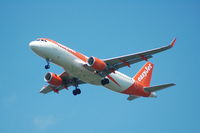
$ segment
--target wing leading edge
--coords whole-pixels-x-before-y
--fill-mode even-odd
[[[153,57],[151,56],[155,54],[169,49],[173,47],[176,41],[176,37],[175,39],[173,39],[171,43],[169,45],[154,49],[146,51],[141,52],[128,55],[122,56],[106,59],[103,60],[103,61],[114,69],[116,70],[123,67],[128,66],[131,64],[133,64],[144,60],[148,60],[148,59]]]

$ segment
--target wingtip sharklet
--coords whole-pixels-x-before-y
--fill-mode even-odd
[[[176,39],[175,37],[170,44],[171,48],[172,47],[175,45]]]

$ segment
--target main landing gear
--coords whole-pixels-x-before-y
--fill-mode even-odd
[[[50,67],[50,60],[48,58],[46,59],[47,65],[45,65],[45,69],[49,69]]]
[[[109,79],[108,78],[104,78],[101,80],[101,84],[104,85],[109,84]]]
[[[78,79],[74,78],[74,82],[75,90],[73,90],[73,95],[75,96],[81,94],[81,90],[79,89],[77,80]]]
[[[75,88],[77,89],[73,90],[73,95],[75,96],[81,94],[81,90],[79,88]]]

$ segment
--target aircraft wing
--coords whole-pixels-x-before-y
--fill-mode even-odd
[[[62,79],[63,80],[63,84],[59,86],[54,86],[49,84],[48,86],[44,86],[40,91],[40,93],[41,93],[45,94],[50,92],[53,91],[57,93],[61,90],[64,89],[68,89],[68,87],[73,86],[75,86],[74,77],[69,76],[66,72],[64,72],[60,75],[59,75]],[[84,84],[86,83],[80,80],[78,80],[76,82],[79,86],[80,84]]]
[[[169,45],[154,49],[146,51],[141,52],[128,55],[116,57],[115,58],[105,59],[103,61],[110,66],[110,69],[116,70],[125,66],[129,66],[130,68],[130,64],[133,64],[141,61],[146,60],[153,57],[151,56],[153,55],[160,52],[167,50],[173,47],[176,40],[175,38]]]
[[[40,93],[46,94],[52,91],[56,92],[57,92],[65,88],[64,86],[54,87],[56,86],[49,85],[48,86],[44,86],[40,91]],[[57,90],[58,91],[56,91],[56,90]]]

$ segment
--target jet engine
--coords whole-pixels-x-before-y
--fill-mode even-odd
[[[53,73],[50,72],[46,74],[44,79],[45,79],[46,82],[54,86],[60,86],[61,85],[63,81],[62,81],[61,77]]]
[[[89,63],[87,64],[96,70],[101,71],[105,69],[107,65],[106,64],[105,62],[95,57],[89,57],[87,62]]]

